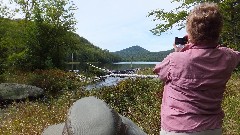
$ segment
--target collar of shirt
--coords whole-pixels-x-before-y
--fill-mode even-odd
[[[218,44],[194,44],[190,43],[189,45],[189,49],[214,49],[218,47]]]

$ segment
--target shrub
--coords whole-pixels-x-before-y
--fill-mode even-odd
[[[145,68],[140,70],[136,73],[138,74],[151,75],[155,74],[153,72],[153,68]]]
[[[44,89],[47,94],[48,95],[53,96],[57,96],[67,90],[74,90],[78,89],[82,86],[84,82],[80,80],[76,77],[75,73],[69,72],[65,72],[61,70],[57,69],[52,69],[48,70],[37,70],[33,72],[34,75],[29,82],[30,84],[41,88]]]
[[[114,87],[106,87],[99,90],[94,91],[90,91],[90,95],[92,95],[104,100],[117,111],[121,114],[129,118],[142,128],[149,134],[159,134],[160,113],[161,95],[163,87],[162,89],[162,84],[159,80],[153,79],[141,79],[137,78],[139,79],[128,79],[121,82],[116,86]]]
[[[34,75],[30,72],[26,72],[17,70],[10,70],[5,72],[0,76],[2,77],[2,81],[0,82],[4,83],[2,82],[9,83],[14,83],[25,84],[29,84],[29,82],[31,78]]]
[[[43,89],[45,92],[47,96],[57,96],[61,94],[65,91],[75,90],[78,89],[87,83],[87,82],[80,78],[76,76],[76,74],[72,72],[66,72],[62,70],[56,69],[52,69],[48,70],[35,70],[34,72],[30,72],[18,71],[17,70],[5,72],[2,76],[1,74],[2,82],[10,83],[14,83],[25,84],[36,86]]]

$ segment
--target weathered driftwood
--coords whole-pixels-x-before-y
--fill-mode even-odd
[[[109,74],[111,75],[101,76],[104,77],[131,77],[144,78],[156,78],[159,76],[155,75],[146,75],[132,74]]]
[[[118,77],[122,78],[126,77],[131,78],[156,78],[159,76],[155,75],[143,75],[135,74],[138,69],[134,69],[121,71],[112,71],[108,69],[106,69],[100,68],[89,63],[86,63],[90,66],[97,69],[102,71],[106,73],[108,73],[108,75],[97,77],[93,80],[98,81],[103,81],[108,77]]]

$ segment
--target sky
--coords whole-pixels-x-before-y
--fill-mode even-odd
[[[185,29],[180,31],[176,29],[176,28],[165,33],[164,33],[159,36],[154,35],[149,31],[156,26],[156,22],[152,21],[153,17],[147,17],[148,13],[153,10],[158,9],[165,9],[167,12],[176,7],[178,3],[171,3],[170,0],[73,0],[77,7],[78,8],[75,12],[75,17],[77,21],[76,28],[76,33],[82,37],[86,38],[90,42],[94,45],[99,47],[102,49],[106,49],[112,52],[119,51],[137,45],[152,52],[156,52],[168,50],[172,49],[173,43],[175,37],[183,37],[186,33]],[[10,0],[2,0],[6,3]]]
[[[77,30],[76,31],[80,36],[85,38],[95,45],[103,49],[107,49],[111,52],[119,51],[126,48],[137,45],[142,47],[152,52],[164,51],[172,49],[173,42],[175,37],[183,37],[186,33],[185,29],[178,31],[177,29],[169,31],[166,33],[164,33],[160,36],[153,35],[149,30],[155,27],[156,23],[151,20],[154,18],[147,17],[148,13],[149,12],[156,9],[164,9],[168,11],[172,9],[178,5],[175,3],[170,3],[170,0],[101,0],[80,0],[73,2],[77,5],[78,9],[75,15],[78,22],[76,26]]]

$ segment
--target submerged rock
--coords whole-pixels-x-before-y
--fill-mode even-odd
[[[11,100],[19,100],[29,98],[35,98],[40,96],[43,95],[44,92],[43,89],[39,88],[35,86],[27,85],[23,84],[11,83],[1,83],[0,86],[0,101]]]

